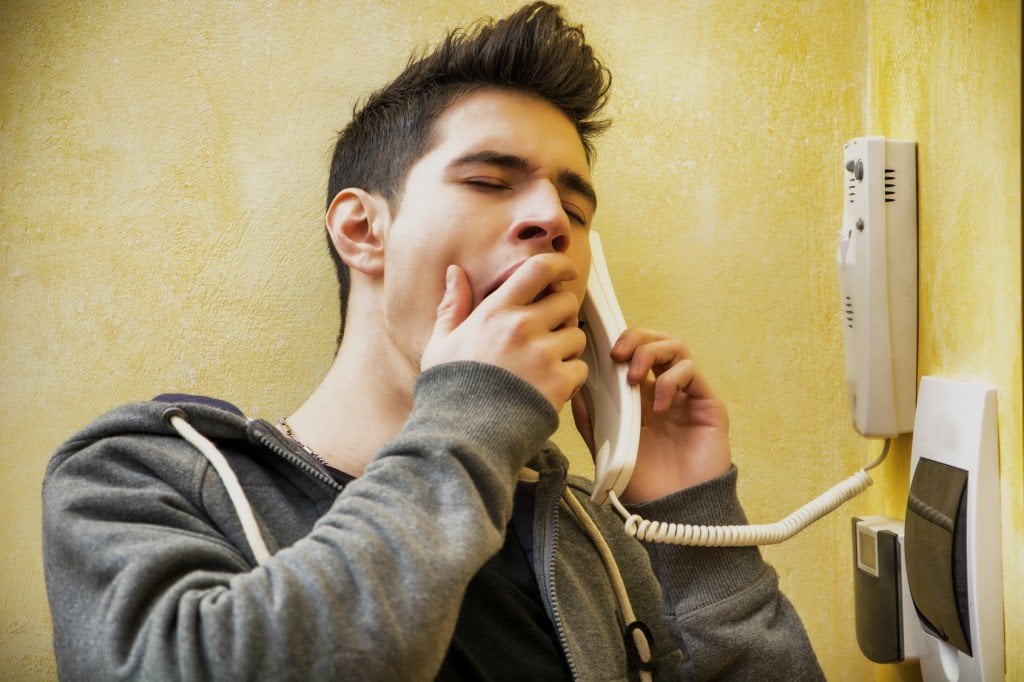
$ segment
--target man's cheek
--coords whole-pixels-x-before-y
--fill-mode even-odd
[[[585,296],[586,286],[586,279],[578,279],[566,284],[565,288],[574,294],[577,299],[578,305],[581,305]]]

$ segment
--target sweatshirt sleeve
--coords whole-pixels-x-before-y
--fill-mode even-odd
[[[467,583],[480,567],[501,545],[517,473],[530,454],[539,450],[557,425],[557,414],[540,393],[503,369],[475,363],[451,363],[427,370],[417,382],[411,415],[399,435],[376,455],[362,477],[348,485],[308,533],[255,569],[208,510],[210,468],[179,438],[128,433],[77,445],[54,456],[44,486],[44,555],[59,671],[64,679],[399,679],[432,679],[446,653]],[[274,515],[275,509],[259,509],[261,516]]]
[[[779,590],[777,573],[762,558],[757,547],[706,548],[656,543],[644,543],[662,590],[665,620],[673,635],[690,656],[697,679],[820,680],[824,677],[798,614],[789,601]],[[630,507],[630,511],[649,519],[698,525],[730,525],[747,523],[736,494],[737,471],[734,465],[728,472],[717,478],[659,499]]]

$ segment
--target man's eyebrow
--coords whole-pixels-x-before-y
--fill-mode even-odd
[[[453,160],[446,165],[450,169],[475,164],[487,164],[518,172],[529,172],[533,167],[526,158],[515,154],[510,154],[489,150],[483,150],[468,153]],[[597,205],[597,196],[594,187],[579,174],[574,171],[566,169],[558,173],[558,181],[568,189],[581,195],[590,201],[595,209]]]
[[[597,196],[593,185],[576,172],[569,170],[564,170],[559,173],[559,181],[569,189],[582,195],[589,200],[595,210],[597,206]]]
[[[449,169],[460,166],[476,164],[486,164],[493,165],[510,170],[526,172],[532,168],[526,158],[518,155],[503,153],[491,150],[484,150],[468,153],[455,159],[448,164]]]

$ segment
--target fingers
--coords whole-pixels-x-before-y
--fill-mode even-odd
[[[576,325],[558,327],[552,334],[549,342],[553,355],[565,361],[577,359],[581,356],[586,344],[586,337],[584,332]]]
[[[562,289],[562,282],[574,279],[578,276],[578,269],[569,258],[559,253],[548,253],[530,257],[500,286],[479,305],[482,315],[504,313],[511,309],[523,309],[526,314],[539,329],[554,330],[567,326],[577,326],[580,302],[575,295]]]
[[[457,265],[452,264],[448,266],[446,273],[445,290],[438,307],[433,336],[444,336],[452,331],[465,320],[471,311],[472,305],[472,294],[471,287],[465,272]]]
[[[716,398],[704,375],[697,368],[685,344],[660,332],[641,329],[630,329],[622,334],[612,349],[611,354],[614,360],[629,363],[627,378],[631,384],[638,385],[652,373],[654,377],[654,390],[653,409],[657,412],[667,411],[677,394],[681,392],[692,398]]]
[[[573,293],[566,291],[559,291],[550,294],[538,302],[531,304],[530,310],[538,325],[549,330],[556,330],[570,327],[580,333],[581,337],[585,339],[585,336],[578,326],[578,318],[580,302]]]
[[[702,390],[707,387],[703,376],[699,374],[692,360],[685,359],[666,370],[655,379],[654,391],[653,410],[660,413],[667,411],[678,393],[682,392],[691,397],[698,398],[711,397]]]
[[[630,360],[637,348],[646,343],[667,340],[671,340],[669,336],[663,332],[648,329],[630,328],[623,332],[612,348],[611,353],[613,359],[619,362],[626,362]],[[684,355],[688,355],[688,351],[681,341],[675,340]]]
[[[466,360],[496,365],[510,371],[534,386],[559,410],[586,379],[588,368],[580,358],[585,346],[585,336],[576,323],[580,303],[573,293],[561,289],[560,282],[575,278],[578,273],[573,262],[562,254],[544,254],[527,259],[496,290],[474,309],[472,286],[463,268],[453,265],[446,270],[445,288],[438,306],[433,330],[420,355],[420,369],[425,370],[443,362]]]
[[[570,258],[561,253],[545,253],[530,257],[492,294],[481,305],[500,305],[525,306],[530,304],[547,289],[560,289],[560,282],[576,279],[579,275],[578,269]]]

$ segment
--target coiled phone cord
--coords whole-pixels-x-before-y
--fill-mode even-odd
[[[716,526],[702,526],[652,521],[628,512],[612,490],[607,494],[613,505],[625,521],[624,530],[628,535],[644,541],[692,546],[715,547],[728,547],[751,546],[780,543],[788,539],[863,491],[873,483],[867,472],[882,463],[890,448],[892,439],[886,439],[881,454],[873,462],[792,513],[781,521],[771,524]]]

